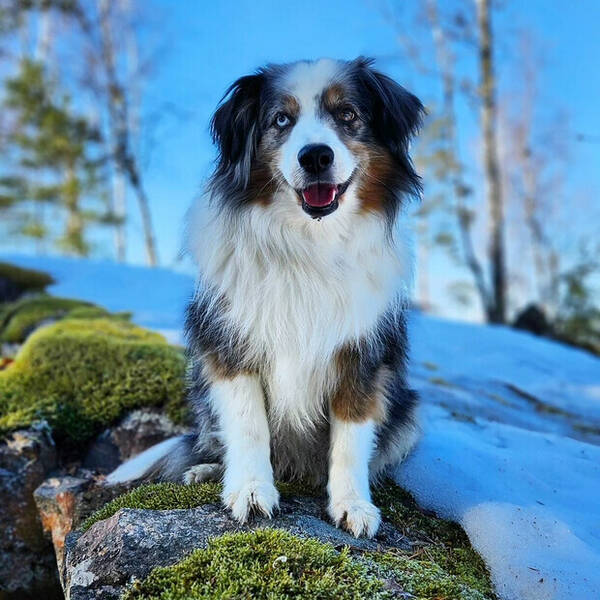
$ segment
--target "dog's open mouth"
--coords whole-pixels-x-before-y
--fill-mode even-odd
[[[345,183],[337,185],[335,184],[318,182],[298,191],[300,197],[302,202],[302,207],[304,211],[314,218],[319,218],[330,214],[338,208],[339,204],[339,200],[346,190],[351,182],[351,177]]]

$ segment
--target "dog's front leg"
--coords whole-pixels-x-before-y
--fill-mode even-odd
[[[368,537],[374,537],[380,523],[380,512],[371,502],[369,483],[369,462],[374,450],[375,440],[375,430],[373,420],[358,423],[341,420],[332,415],[331,420],[331,430],[328,489],[329,501],[329,513],[338,527],[342,524],[357,537],[364,535]]]
[[[211,387],[211,401],[219,419],[225,450],[225,467],[222,496],[225,505],[230,508],[234,517],[241,522],[245,522],[251,510],[255,509],[270,517],[273,511],[278,506],[279,494],[274,485],[272,465],[270,459],[270,436],[262,387],[257,376],[251,375],[238,375],[231,379],[225,379],[214,382]]]

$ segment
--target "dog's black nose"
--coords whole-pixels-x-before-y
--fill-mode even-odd
[[[305,171],[313,175],[318,175],[324,172],[332,165],[334,158],[334,152],[330,147],[324,144],[310,144],[303,147],[298,154],[298,161]]]

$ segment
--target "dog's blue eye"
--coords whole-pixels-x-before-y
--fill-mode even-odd
[[[357,117],[355,111],[350,108],[346,108],[341,110],[338,114],[338,118],[342,121],[348,123],[353,122]]]
[[[275,120],[275,124],[280,128],[284,128],[288,126],[291,122],[290,117],[284,113],[278,113],[276,116]]]

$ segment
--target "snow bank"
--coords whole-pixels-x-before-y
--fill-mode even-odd
[[[415,451],[396,472],[397,481],[412,492],[422,506],[461,523],[474,545],[489,565],[498,593],[505,600],[585,599],[600,598],[600,465],[598,393],[600,386],[600,360],[583,352],[504,328],[451,323],[415,314],[410,325],[413,349],[411,383],[422,393],[424,436]]]
[[[412,351],[411,384],[421,392],[424,436],[414,452],[395,474],[398,481],[413,493],[422,506],[461,523],[473,543],[489,565],[500,596],[506,600],[589,600],[600,598],[600,360],[583,352],[505,328],[450,322],[414,314],[410,324]],[[119,265],[114,263],[7,255],[2,259],[50,272],[57,280],[52,293],[88,299],[115,311],[132,310],[135,322],[164,332],[173,340],[181,340],[183,309],[193,290],[192,278],[171,271]]]

